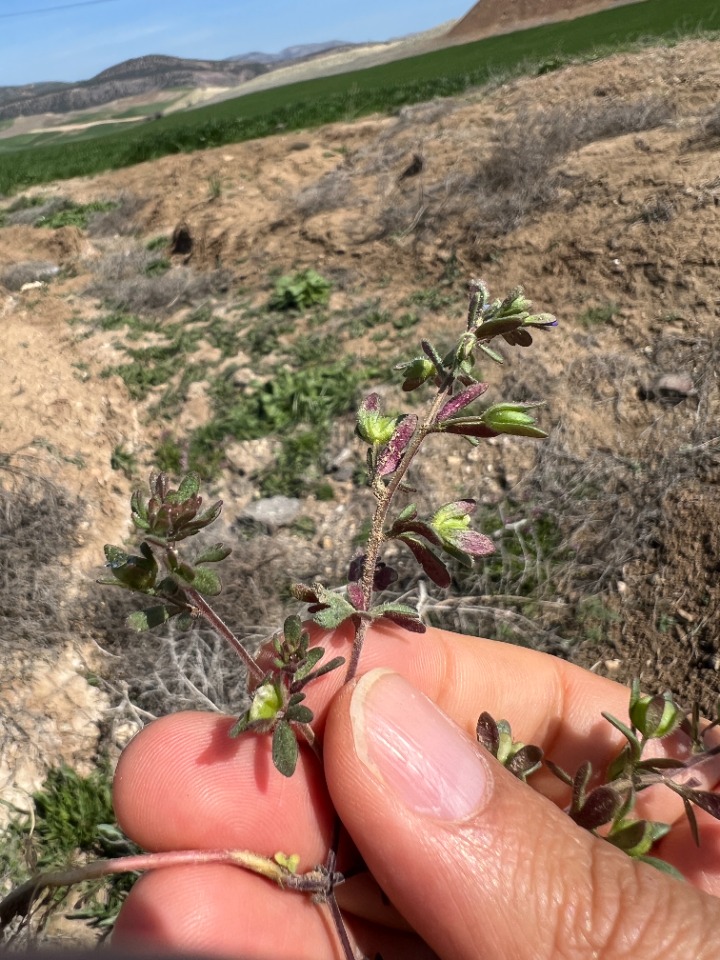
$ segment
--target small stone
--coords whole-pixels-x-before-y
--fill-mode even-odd
[[[279,495],[254,501],[247,505],[240,514],[240,521],[250,521],[264,526],[271,532],[282,527],[291,525],[298,515],[302,505],[299,499]]]

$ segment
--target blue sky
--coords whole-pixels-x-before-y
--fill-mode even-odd
[[[87,0],[73,3],[69,0],[0,0],[0,87],[50,80],[74,81],[88,78],[104,69],[129,58],[149,54],[219,59],[253,50],[275,52],[290,45],[339,39],[354,42],[385,39],[427,29],[462,15],[473,6],[473,0],[267,0]]]

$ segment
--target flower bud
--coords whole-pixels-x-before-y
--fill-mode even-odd
[[[398,418],[384,415],[380,412],[379,399],[378,394],[370,394],[359,407],[357,417],[357,431],[360,437],[368,443],[374,446],[378,446],[387,443],[392,437],[398,422]]]
[[[274,719],[283,706],[283,698],[281,688],[272,682],[266,682],[257,688],[247,715],[249,722],[254,722]]]
[[[544,438],[548,435],[536,426],[534,418],[525,412],[535,404],[519,403],[500,403],[490,407],[483,413],[481,418],[483,423],[498,433],[538,438]]]
[[[417,357],[411,361],[397,366],[396,369],[400,369],[404,371],[405,378],[402,387],[405,392],[411,391],[420,386],[437,373],[436,367],[428,357]]]

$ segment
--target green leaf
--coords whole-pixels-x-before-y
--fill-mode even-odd
[[[670,864],[658,858],[650,856],[640,856],[635,859],[641,862],[646,863],[677,880],[684,882],[686,882],[686,878],[674,867]]]
[[[311,709],[303,705],[295,705],[288,708],[286,712],[286,719],[289,721],[308,724],[313,720],[314,714]]]
[[[206,568],[196,568],[195,575],[192,581],[193,587],[198,590],[201,594],[209,596],[215,596],[221,593],[222,585],[219,577],[215,572]]]
[[[286,721],[280,721],[274,729],[272,741],[272,757],[274,766],[283,776],[288,777],[292,776],[296,767],[298,756],[298,745],[295,733]]]
[[[137,611],[129,615],[126,619],[126,623],[129,628],[138,632],[142,632],[160,625],[168,621],[172,615],[169,610],[165,605],[161,605],[148,608],[141,611]]]
[[[319,648],[313,648],[308,651],[303,666],[298,669],[294,676],[296,680],[300,680],[306,677],[312,670],[317,663],[321,660],[325,653],[325,649],[317,647]]]
[[[183,478],[177,492],[179,502],[183,502],[197,495],[200,488],[200,476],[196,473],[192,472]]]
[[[326,606],[326,609],[317,612],[313,617],[313,621],[325,629],[333,629],[352,616],[356,614],[355,608],[344,598],[323,588],[318,591],[318,601]]]
[[[203,551],[195,560],[196,564],[220,562],[228,557],[232,552],[232,548],[226,546],[221,543],[217,543]]]

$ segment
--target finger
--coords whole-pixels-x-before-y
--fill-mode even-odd
[[[251,876],[233,867],[212,865],[161,870],[145,875],[132,889],[115,926],[112,945],[132,949],[172,951],[184,954],[234,958],[238,960],[336,960],[340,956],[338,941],[327,908],[313,903],[309,897],[278,888],[259,878]],[[384,960],[432,960],[434,954],[414,936],[369,924],[355,923],[351,931],[360,948],[372,957],[380,950]]]
[[[261,855],[272,856],[280,849],[301,856],[300,869],[309,869],[324,860],[330,842],[333,814],[318,761],[309,751],[302,751],[294,777],[284,778],[273,768],[269,738],[252,735],[231,739],[229,733],[233,720],[208,714],[184,713],[160,719],[146,728],[129,745],[120,758],[114,782],[114,804],[120,825],[135,841],[148,850],[250,848]]]
[[[338,695],[331,708],[325,740],[325,768],[333,802],[375,877],[411,925],[446,960],[525,960],[562,955],[584,958],[632,956],[636,960],[667,956],[691,956],[704,960],[714,955],[713,931],[720,920],[720,907],[714,899],[625,856],[610,845],[577,828],[559,809],[509,775],[460,729],[402,679],[385,671],[374,671]]]

